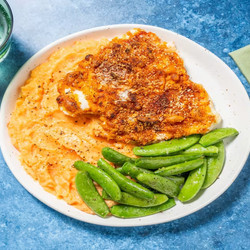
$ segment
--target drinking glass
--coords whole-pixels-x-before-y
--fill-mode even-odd
[[[11,37],[13,25],[13,15],[10,7],[6,0],[0,0],[0,63],[6,57],[10,49],[11,41]]]

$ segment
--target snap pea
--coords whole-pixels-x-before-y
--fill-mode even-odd
[[[102,150],[102,154],[105,159],[115,164],[116,165],[121,166],[126,162],[132,162],[135,160],[131,158],[122,154],[119,152],[108,147],[104,147]]]
[[[122,190],[139,198],[148,199],[153,199],[154,195],[154,193],[137,183],[127,178],[116,170],[108,163],[103,159],[99,159],[97,164],[98,164],[99,167],[111,176],[121,189]]]
[[[135,179],[136,179],[139,174],[142,173],[149,173],[153,174],[153,172],[146,169],[143,169],[135,166],[134,164],[128,162],[124,164],[122,168],[123,169],[122,172],[123,174],[128,175]],[[175,183],[179,186],[183,184],[185,180],[185,178],[184,177],[174,176],[170,176],[165,178],[169,179]],[[139,183],[143,186],[149,189],[151,189],[151,187],[148,187],[146,184],[139,181],[138,183]]]
[[[142,169],[137,167],[132,163],[126,162],[128,163],[125,163],[119,172],[126,176],[129,176],[133,178],[133,179],[137,179],[136,178],[139,173],[149,172],[147,173],[154,173],[148,170],[144,169]],[[151,191],[154,191],[151,188],[144,184],[139,181],[137,181],[139,184],[148,189]]]
[[[217,148],[218,146],[219,152],[217,157],[207,157],[207,172],[204,183],[203,184],[202,189],[204,189],[208,187],[212,184],[214,183],[214,182],[218,177],[222,170],[224,164],[225,158],[225,150],[223,141],[216,144]]]
[[[166,176],[168,177],[164,177],[171,180],[176,184],[179,186],[180,186],[185,182],[185,178],[181,176]]]
[[[154,172],[155,174],[163,176],[168,176],[175,175],[190,171],[196,168],[201,166],[204,162],[204,159],[202,158],[200,158],[198,159],[174,165],[168,167],[162,168]]]
[[[203,165],[195,169],[190,172],[188,177],[180,192],[178,196],[178,199],[182,202],[186,202],[190,200],[195,197],[200,190],[204,182],[206,176],[207,166],[207,162],[205,158]]]
[[[162,204],[154,207],[142,208],[132,206],[122,205],[115,205],[111,208],[111,212],[114,216],[122,218],[133,218],[147,216],[161,212],[171,208],[176,204],[174,199],[169,199],[169,200]]]
[[[184,155],[197,155],[201,156],[199,155],[210,156],[214,156],[218,155],[218,148],[216,146],[212,146],[204,147],[203,146],[199,144],[196,144],[194,145],[181,153]]]
[[[155,194],[153,199],[151,200],[147,200],[136,197],[125,192],[122,192],[122,197],[118,202],[121,204],[133,206],[140,207],[150,207],[157,206],[161,204],[162,204],[168,200],[168,198],[166,195],[162,194]],[[104,199],[113,200],[112,198],[108,196],[108,195],[105,191],[101,194]]]
[[[122,172],[126,174],[127,175],[131,176],[132,178],[136,179],[137,175],[139,175],[141,173],[154,173],[150,171],[145,169],[140,168],[129,162],[126,162],[122,167]]]
[[[193,145],[199,141],[200,137],[200,135],[190,135],[192,136],[185,137],[178,139],[174,139],[150,145],[138,147],[134,147],[133,150],[134,154],[138,156],[162,156],[177,152],[192,146]]]
[[[233,128],[218,128],[220,129],[216,129],[202,136],[199,142],[202,146],[206,147],[214,144],[221,141],[225,138],[227,137],[236,136],[239,134],[237,130]]]
[[[199,158],[203,155],[201,154],[188,154],[184,155],[179,155],[160,157],[145,157],[139,158],[135,160],[135,165],[141,168],[149,169],[153,170],[172,165]]]
[[[112,199],[107,193],[105,190],[102,190],[102,198],[106,200],[112,200]]]
[[[94,185],[89,175],[86,171],[80,171],[76,174],[75,181],[76,187],[78,192],[80,196],[87,205],[88,206],[98,215],[102,217],[106,217],[109,213],[109,209],[105,202],[99,194]]]
[[[121,198],[121,192],[119,187],[115,181],[105,172],[99,168],[96,167],[90,164],[86,163],[82,161],[77,161],[74,163],[74,167],[79,170],[83,171],[87,171],[92,179],[98,183],[113,199],[118,200]]]
[[[124,175],[126,174],[124,173],[122,167],[117,167],[119,168],[115,168],[116,170],[117,171]]]
[[[154,173],[148,170],[136,167],[134,164],[128,162],[124,164],[122,168],[122,174],[127,175],[133,178],[134,179],[136,179],[137,175],[141,173]],[[139,184],[148,189],[152,191],[150,187],[149,187],[143,183],[142,184],[139,180],[138,182]]]
[[[158,175],[147,173],[142,173],[137,176],[137,179],[141,182],[154,189],[160,192],[161,193],[163,193],[172,197],[176,197],[178,194],[180,190],[180,187],[171,180]]]

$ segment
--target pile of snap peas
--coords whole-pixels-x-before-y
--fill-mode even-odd
[[[82,161],[76,161],[73,166],[80,171],[76,175],[75,181],[77,190],[80,196],[87,205],[98,215],[105,218],[110,214],[122,218],[132,218],[146,216],[167,210],[175,206],[175,198],[184,203],[194,198],[200,190],[208,187],[213,184],[218,177],[223,167],[225,159],[225,151],[223,139],[229,137],[238,136],[238,131],[233,128],[220,128],[212,131],[204,135],[193,135],[178,139],[174,139],[150,145],[133,148],[133,153],[139,158],[132,158],[124,155],[110,148],[106,147],[102,149],[102,154],[105,159],[99,159],[97,163],[98,167]],[[112,200],[118,203],[109,209],[104,200]],[[103,188],[102,195],[98,193],[93,181],[97,183]],[[118,168],[115,168],[106,161],[113,163]]]

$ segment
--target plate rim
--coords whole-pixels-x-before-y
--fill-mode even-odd
[[[1,103],[0,112],[0,135],[1,135],[5,126],[4,111],[6,106],[8,102],[8,97],[14,88],[16,84],[16,80],[21,72],[26,69],[27,65],[34,64],[33,60],[34,61],[48,51],[56,46],[75,38],[94,32],[103,31],[108,30],[114,28],[125,28],[131,29],[136,27],[144,29],[154,30],[158,30],[164,32],[169,32],[176,36],[180,36],[184,40],[186,39],[194,45],[200,47],[200,49],[203,49],[208,53],[216,60],[224,65],[227,69],[231,71],[238,80],[238,84],[237,88],[240,88],[242,93],[247,97],[249,97],[244,87],[241,82],[237,76],[229,66],[213,53],[196,42],[184,36],[170,30],[162,28],[157,26],[138,24],[115,24],[113,25],[107,25],[83,30],[63,37],[49,44],[40,50],[31,57],[17,72],[11,81],[5,92]],[[158,224],[165,223],[190,215],[203,208],[218,198],[230,187],[237,177],[246,163],[248,157],[247,153],[242,159],[240,165],[242,166],[234,175],[230,182],[228,182],[218,194],[211,198],[206,202],[197,207],[190,212],[185,213],[181,216],[177,216],[173,217],[169,220],[167,219],[163,221],[157,222],[143,222],[143,218],[136,224],[127,222],[131,219],[125,219],[127,220],[116,218],[120,221],[127,221],[124,226],[118,223],[115,224],[108,222],[107,219],[98,220],[98,222],[94,221],[96,217],[101,218],[96,215],[92,215],[84,213],[88,215],[87,217],[79,218],[79,216],[75,216],[55,207],[53,204],[48,203],[45,199],[34,192],[24,183],[11,166],[10,158],[7,158],[7,153],[5,149],[4,140],[0,140],[0,147],[2,151],[2,154],[6,164],[20,184],[31,194],[36,198],[51,208],[65,215],[78,220],[89,223],[99,225],[105,226],[122,227],[128,227],[143,226],[154,225]],[[247,107],[247,108],[250,113],[250,100]],[[250,150],[250,140],[248,146],[248,153]],[[29,68],[29,72],[37,66]],[[93,216],[93,218],[89,219],[88,216]],[[26,173],[30,178],[30,176]]]

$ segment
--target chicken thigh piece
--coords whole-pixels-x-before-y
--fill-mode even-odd
[[[101,47],[97,54],[89,54],[79,63],[77,71],[69,73],[61,80],[58,86],[59,95],[57,101],[62,111],[71,116],[90,115],[98,116],[102,128],[95,132],[97,136],[128,143],[143,145],[158,141],[196,134],[204,134],[213,128],[220,120],[220,116],[215,112],[212,102],[203,86],[195,83],[190,80],[183,62],[173,45],[163,42],[153,33],[139,29],[135,29],[120,37],[115,37],[105,46]]]

